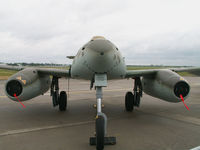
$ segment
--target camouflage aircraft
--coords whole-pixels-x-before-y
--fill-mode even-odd
[[[107,86],[107,80],[131,78],[134,80],[134,86],[133,91],[126,92],[125,101],[125,107],[126,111],[133,111],[134,107],[139,107],[143,91],[147,94],[160,99],[170,102],[181,102],[180,94],[185,100],[188,96],[190,91],[190,87],[187,81],[182,77],[176,73],[186,71],[200,76],[200,68],[166,69],[131,70],[126,69],[125,61],[117,47],[108,40],[100,36],[95,36],[87,43],[80,48],[76,56],[70,56],[69,58],[73,59],[73,62],[70,66],[69,70],[42,68],[12,67],[14,66],[1,65],[0,68],[15,70],[20,71],[9,78],[5,85],[5,94],[12,100],[17,101],[16,96],[22,101],[29,100],[46,92],[50,89],[53,103],[53,106],[59,106],[59,111],[65,111],[67,107],[67,95],[65,91],[59,92],[59,78],[64,77],[69,78],[91,80],[91,88],[95,87],[96,93],[97,108],[96,123],[96,136],[90,138],[90,145],[96,145],[96,150],[100,150],[104,149],[104,145],[112,144],[116,143],[116,137],[106,137],[107,116],[102,111],[102,88]]]

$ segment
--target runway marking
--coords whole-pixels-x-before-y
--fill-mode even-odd
[[[191,85],[200,86],[200,83],[195,83]]]
[[[94,119],[93,121],[86,121],[73,123],[69,123],[54,125],[46,126],[31,128],[19,129],[15,130],[11,130],[1,133],[0,132],[0,136],[7,136],[11,135],[27,133],[31,132],[35,132],[43,130],[57,129],[58,128],[70,127],[84,125],[88,124],[95,123]],[[138,111],[145,114],[150,115],[161,117],[169,119],[172,119],[177,121],[181,121],[187,123],[194,124],[199,126],[200,124],[200,119],[198,118],[180,115],[181,114],[166,114],[166,112],[152,113],[145,112],[143,111]],[[120,115],[114,116],[110,118],[108,118],[108,120],[123,119],[131,116],[127,114],[122,116]]]
[[[0,132],[0,136],[6,136],[18,134],[33,132],[44,130],[55,129],[59,128],[70,127],[84,125],[88,124],[95,123],[95,120],[91,121],[86,121],[74,123],[69,123],[57,125],[45,126],[41,127],[29,128],[22,129],[12,130],[1,133]],[[112,120],[117,119],[122,117],[120,116],[114,116],[116,117],[108,118],[108,120]],[[126,115],[125,116],[126,118]]]
[[[196,83],[189,85],[194,88],[199,87],[200,87],[200,83]]]
[[[188,123],[194,124],[199,126],[200,124],[200,118],[193,117],[181,115],[179,114],[169,114],[165,112],[154,113],[150,113],[142,111],[143,112],[147,114],[149,114],[157,116],[166,118],[171,119],[178,121],[180,121]]]
[[[11,130],[6,132],[0,133],[0,136],[4,136],[18,134],[32,132],[43,130],[53,129],[67,127],[78,126],[87,124],[94,123],[94,121],[83,121],[85,122],[71,123],[64,124],[58,125],[54,125],[41,127],[31,128],[21,129],[15,130]]]
[[[0,96],[0,98],[4,98],[8,96]]]

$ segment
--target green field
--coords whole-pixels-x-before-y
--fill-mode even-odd
[[[10,76],[17,72],[18,71],[4,69],[0,69],[0,76]]]
[[[159,69],[170,68],[174,68],[172,67],[165,67],[149,66],[129,66],[128,65],[127,70],[137,70],[152,69]],[[10,76],[16,73],[17,71],[10,70],[4,69],[0,69],[0,79],[6,79]],[[180,73],[179,74],[179,75],[184,76],[196,76],[187,72],[182,72]],[[57,69],[67,69],[70,67],[54,67]],[[48,68],[52,68],[50,67],[45,67]],[[42,66],[41,68],[43,68]]]

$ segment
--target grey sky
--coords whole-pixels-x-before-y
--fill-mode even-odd
[[[140,0],[136,1],[132,0],[5,0],[7,1],[0,0],[0,62],[35,62],[58,63],[71,63],[64,57],[68,55],[75,55],[78,49],[95,35],[99,35],[104,36],[115,44],[119,48],[126,60],[127,64],[152,64],[175,65],[191,65],[200,66],[200,21],[199,17],[200,11],[199,7],[200,5],[200,0],[169,0],[165,1],[159,0]]]

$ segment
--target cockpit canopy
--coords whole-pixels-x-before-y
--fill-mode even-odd
[[[104,40],[106,39],[102,36],[95,36],[90,40],[100,40],[98,39],[102,40]]]

